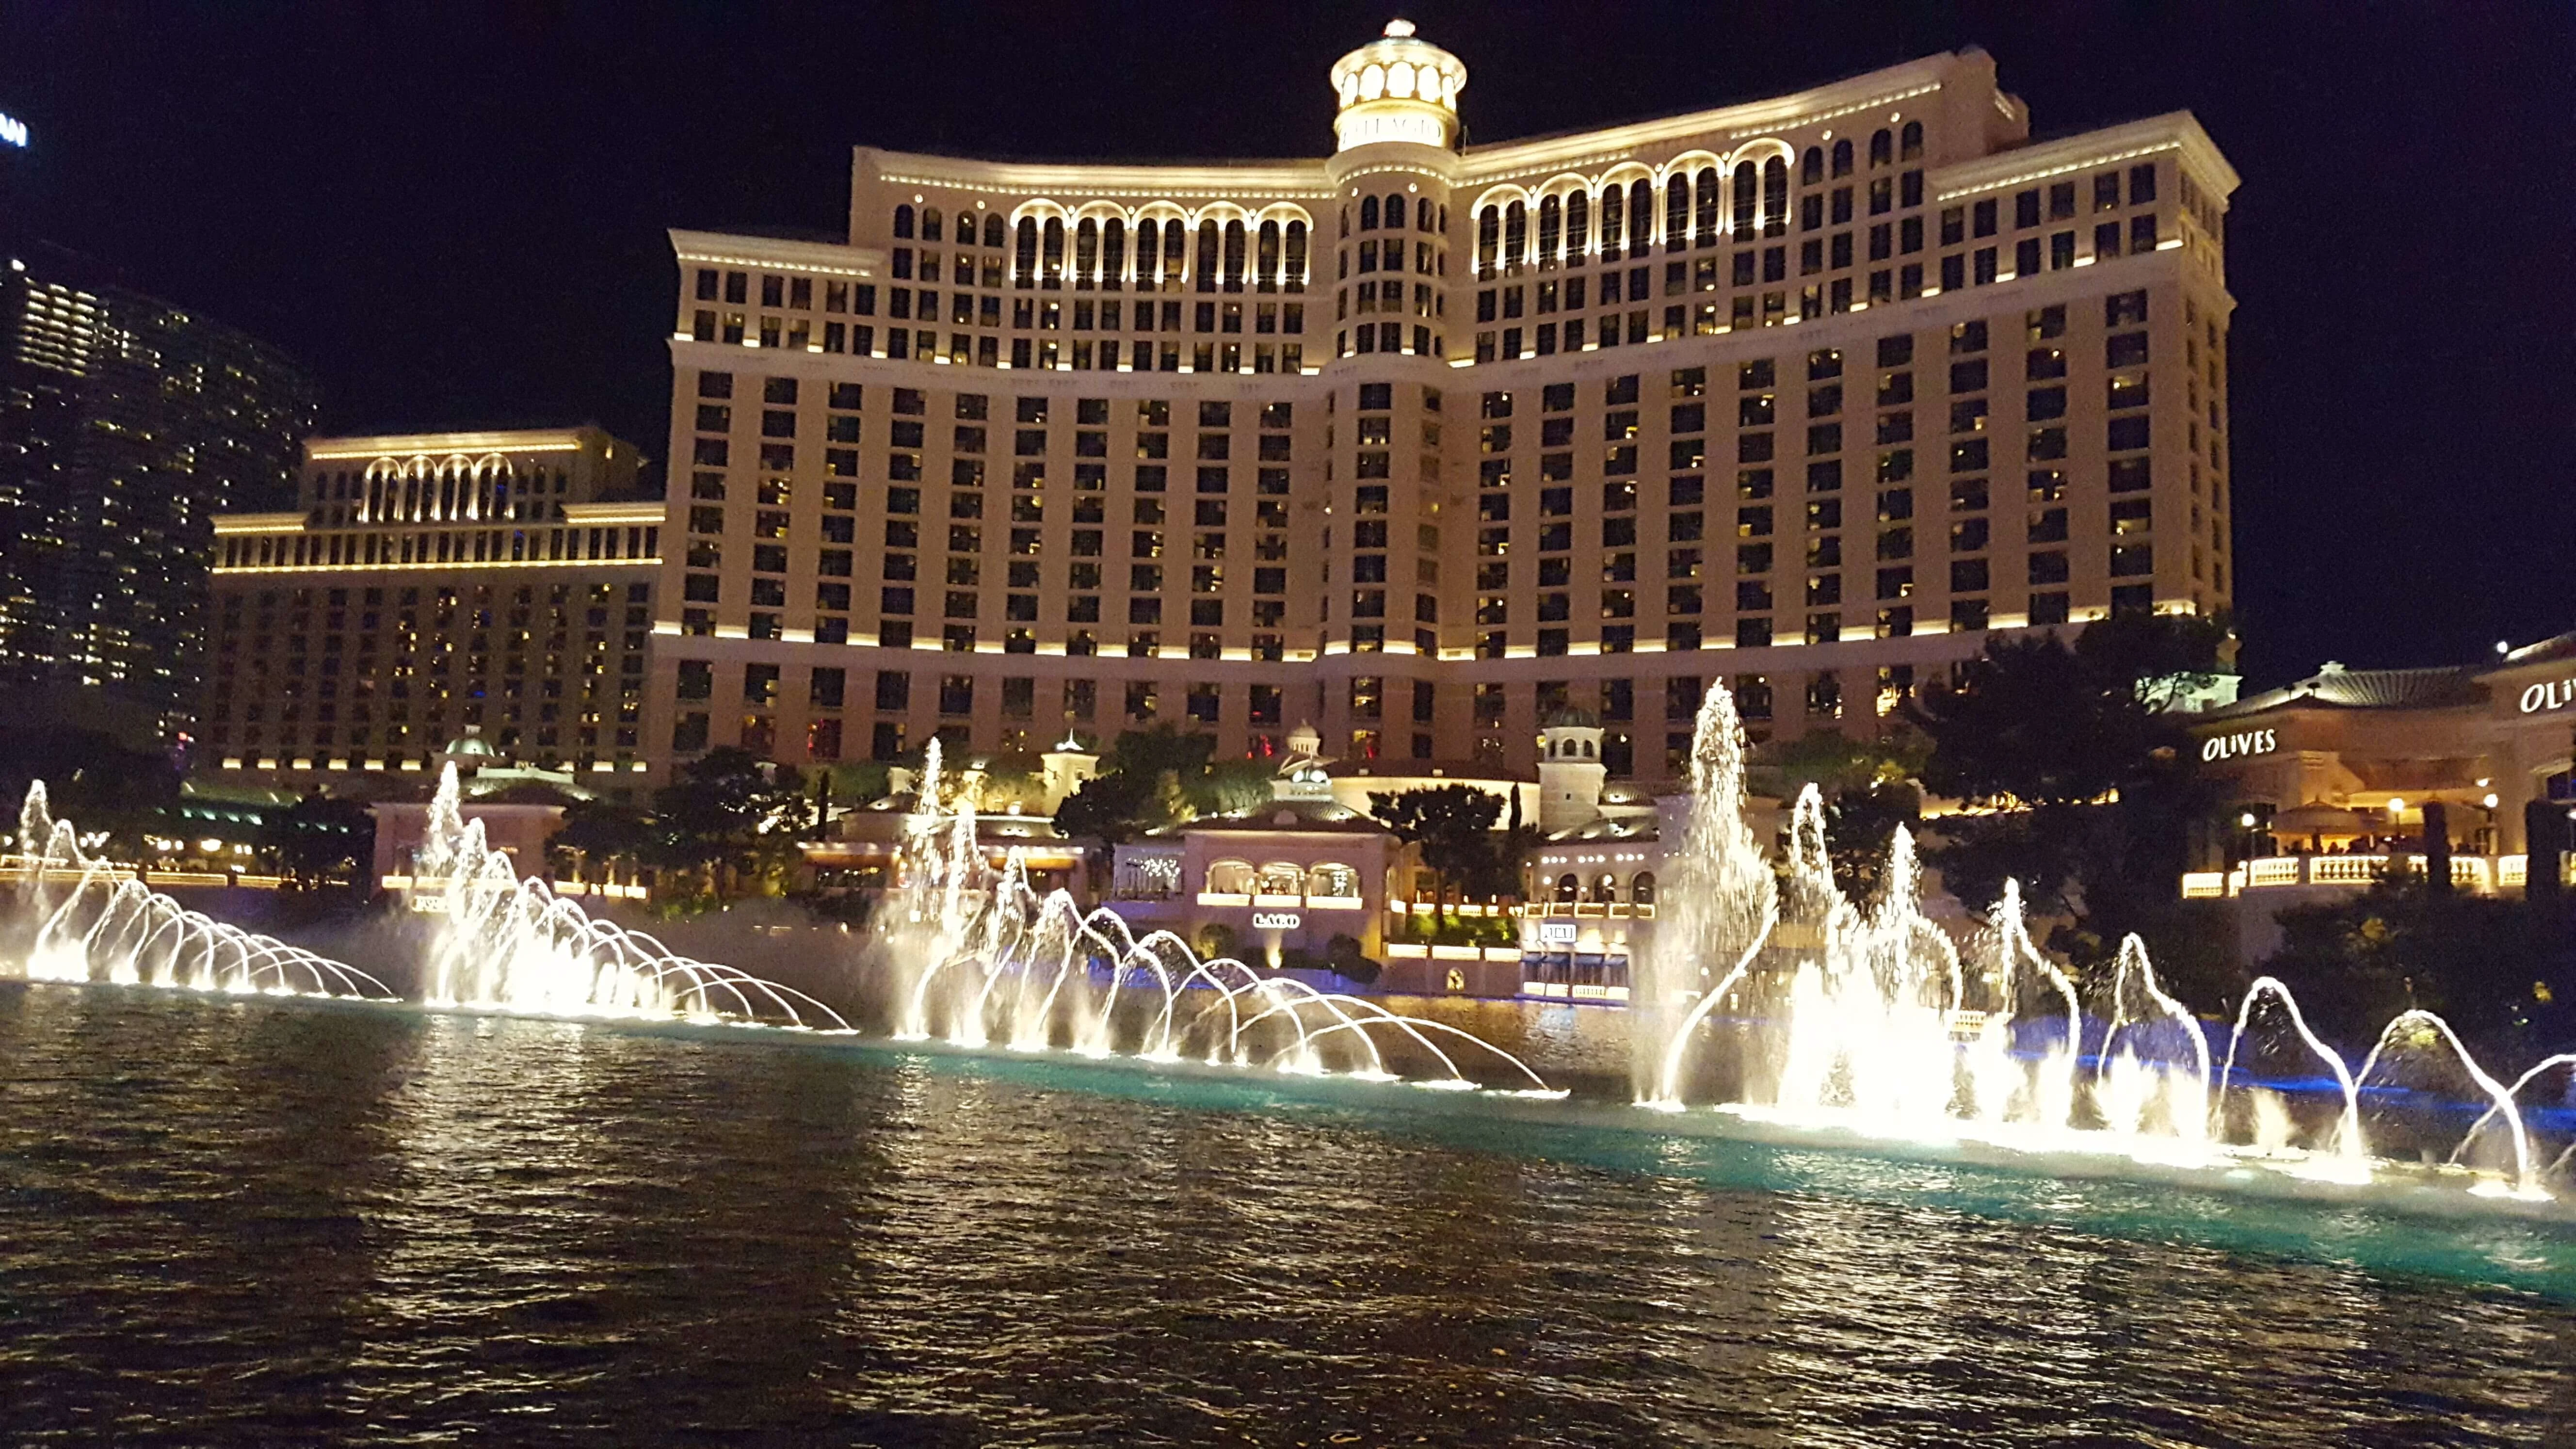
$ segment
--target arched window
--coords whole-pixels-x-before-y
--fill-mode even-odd
[[[1123,288],[1126,269],[1126,239],[1125,224],[1122,218],[1110,218],[1102,226],[1102,251],[1101,284],[1105,289],[1116,290]]]
[[[1687,175],[1678,173],[1669,180],[1666,193],[1664,237],[1668,251],[1686,249],[1689,243],[1691,211],[1690,182]]]
[[[1014,267],[1015,286],[1026,288],[1034,286],[1039,246],[1038,222],[1032,217],[1023,217],[1018,221]]]
[[[1630,900],[1634,905],[1649,905],[1655,902],[1655,875],[1651,872],[1640,872],[1631,878],[1630,889]]]
[[[1195,289],[1202,292],[1214,292],[1217,286],[1221,232],[1218,223],[1211,219],[1201,221],[1198,231],[1195,264]]]
[[[1900,152],[1901,160],[1918,160],[1922,155],[1924,139],[1924,129],[1920,121],[1907,121],[1901,129]]]
[[[1756,228],[1759,185],[1758,170],[1752,162],[1743,162],[1736,166],[1733,181],[1732,231],[1739,241],[1750,239]]]
[[[1874,168],[1888,165],[1892,158],[1892,133],[1882,127],[1873,134],[1870,145],[1870,165]]]
[[[1478,221],[1477,257],[1479,279],[1490,279],[1494,272],[1496,256],[1500,241],[1501,214],[1498,207],[1489,205],[1481,209]]]
[[[893,236],[898,239],[912,239],[915,234],[915,211],[910,204],[896,206],[893,217]]]
[[[1800,184],[1816,184],[1824,178],[1824,153],[1821,147],[1810,146],[1802,155],[1800,170]]]
[[[1562,235],[1562,203],[1558,196],[1549,196],[1541,200],[1538,212],[1538,245],[1537,264],[1541,270],[1552,269],[1558,264]]]
[[[1625,209],[1623,188],[1613,185],[1602,193],[1600,204],[1600,239],[1602,256],[1614,260],[1620,257],[1624,237]]]
[[[1375,194],[1363,197],[1360,208],[1360,226],[1363,231],[1378,229],[1380,212],[1380,200]]]
[[[1208,867],[1205,890],[1215,894],[1249,895],[1254,892],[1255,874],[1250,863],[1239,860],[1219,860],[1211,863]]]
[[[987,214],[983,224],[983,245],[988,248],[998,250],[1005,245],[1005,229],[1002,217],[998,214]]]
[[[1291,292],[1303,292],[1307,269],[1308,229],[1304,220],[1293,220],[1286,227],[1283,271],[1286,278],[1286,289]]]
[[[1612,873],[1604,872],[1595,877],[1592,887],[1592,899],[1596,902],[1609,903],[1618,900],[1617,878]]]
[[[1266,220],[1260,224],[1257,240],[1256,261],[1256,284],[1259,291],[1267,293],[1277,291],[1281,238],[1279,224],[1274,220]]]
[[[1185,223],[1176,219],[1167,222],[1164,227],[1162,281],[1166,290],[1178,290],[1182,280],[1188,247]]]
[[[1835,140],[1832,150],[1831,175],[1838,179],[1851,175],[1853,169],[1854,155],[1852,144],[1848,137]]]
[[[1506,207],[1504,223],[1503,252],[1507,273],[1518,274],[1524,266],[1528,239],[1528,221],[1525,203],[1515,199]]]
[[[1303,896],[1306,872],[1294,862],[1272,862],[1263,864],[1258,871],[1257,893],[1265,895]]]
[[[1076,234],[1074,272],[1076,290],[1089,290],[1095,286],[1099,263],[1099,228],[1096,220],[1087,218],[1079,222]]]
[[[943,217],[939,208],[931,207],[923,210],[921,225],[921,239],[927,241],[940,241],[943,236]]]
[[[1581,741],[1581,751],[1583,758],[1588,760],[1596,757],[1596,747],[1595,742],[1589,740]]]
[[[1586,257],[1591,243],[1590,230],[1591,203],[1588,191],[1576,191],[1566,196],[1566,228],[1568,265],[1580,265]]]
[[[1629,192],[1630,255],[1642,257],[1647,254],[1653,239],[1654,208],[1652,183],[1642,179],[1632,183]]]
[[[1388,230],[1403,230],[1406,224],[1407,206],[1403,193],[1392,193],[1386,196],[1384,216],[1384,224]]]
[[[1704,168],[1698,173],[1696,187],[1696,246],[1710,246],[1716,243],[1719,228],[1722,201],[1719,174],[1714,168]]]
[[[1765,237],[1784,235],[1789,208],[1789,172],[1785,160],[1775,155],[1765,163],[1763,170],[1763,228]]]
[[[1224,291],[1240,293],[1244,288],[1247,259],[1247,233],[1241,220],[1230,220],[1225,225],[1223,236],[1223,267]]]
[[[1415,215],[1415,229],[1419,232],[1431,234],[1434,230],[1435,210],[1433,202],[1428,196],[1417,199]]]
[[[1065,228],[1061,218],[1051,217],[1044,222],[1042,284],[1048,288],[1060,287],[1065,259]]]
[[[1357,898],[1361,895],[1360,876],[1354,868],[1338,862],[1324,862],[1313,866],[1307,873],[1306,894],[1310,897],[1337,899]]]
[[[1580,886],[1578,877],[1570,872],[1557,877],[1554,888],[1555,899],[1558,904],[1569,905],[1574,904],[1578,898]]]

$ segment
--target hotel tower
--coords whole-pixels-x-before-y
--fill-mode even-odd
[[[790,763],[897,756],[938,734],[953,750],[1022,751],[1164,721],[1214,735],[1221,753],[1270,753],[1310,721],[1331,756],[1527,772],[1560,711],[1597,715],[1609,773],[1660,779],[1675,767],[1704,689],[1729,686],[1757,734],[1871,733],[1906,693],[2005,631],[2084,623],[2118,610],[2219,611],[2231,598],[2222,218],[2236,175],[2186,112],[2040,142],[1982,50],[1934,56],[1787,96],[1577,134],[1461,147],[1462,61],[1397,23],[1331,67],[1331,151],[1312,158],[1159,164],[1025,164],[858,149],[845,245],[677,230],[670,496],[662,534],[645,738],[666,761],[745,741]]]

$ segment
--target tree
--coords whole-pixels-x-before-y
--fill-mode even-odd
[[[1445,927],[1445,905],[1449,886],[1490,868],[1496,851],[1492,832],[1502,812],[1502,801],[1488,791],[1470,785],[1454,784],[1369,796],[1370,815],[1384,823],[1401,841],[1418,846],[1424,866],[1433,872],[1435,884],[1434,930]]]
[[[1270,762],[1249,758],[1212,761],[1188,788],[1193,803],[1201,814],[1228,815],[1258,808],[1273,798],[1272,784],[1277,772]]]
[[[364,805],[352,800],[329,797],[317,792],[306,796],[288,810],[267,816],[260,826],[256,848],[283,875],[305,887],[317,887],[336,882],[355,885],[372,869],[375,823]]]
[[[1211,736],[1180,731],[1169,724],[1158,724],[1146,730],[1131,730],[1120,733],[1099,760],[1098,773],[1141,775],[1149,780],[1167,771],[1186,781],[1194,780],[1205,770],[1214,746]]]
[[[796,854],[796,837],[809,813],[797,771],[771,764],[748,751],[727,746],[680,767],[671,783],[655,793],[653,811],[656,863],[705,871],[710,893],[722,898],[745,867],[763,875]]]
[[[1155,777],[1117,773],[1098,774],[1085,781],[1060,803],[1053,819],[1057,833],[1069,838],[1091,838],[1110,844],[1121,843],[1147,828],[1146,817],[1153,803]]]
[[[584,875],[589,867],[619,859],[640,860],[653,853],[654,835],[653,822],[642,810],[606,799],[578,800],[568,805],[559,830],[549,842],[549,853],[568,866],[575,875]]]
[[[2384,877],[2358,896],[2280,911],[2283,945],[2262,967],[2291,986],[2314,1027],[2354,1058],[2367,1051],[2390,1018],[2413,1007],[2440,1013],[2488,1064],[2508,1077],[2548,1051],[2566,1049],[2576,1025],[2568,1006],[2576,1001],[2576,941],[2566,911],[2555,903],[2503,897],[2485,898],[2431,890],[2419,874]]]
[[[2189,823],[2212,803],[2183,719],[2170,707],[2189,689],[2213,676],[2228,636],[2221,620],[2134,613],[2089,625],[2071,646],[2055,632],[2029,639],[1993,637],[1950,685],[1933,684],[1906,711],[1931,744],[1919,776],[1925,789],[1992,813],[1948,817],[1926,852],[1952,890],[1973,907],[1992,901],[2006,876],[2019,879],[2034,905],[2074,916],[2074,933],[2059,945],[2080,961],[2107,959],[2122,936],[2134,930],[2152,940],[2176,915],[2175,884],[2186,862]]]
[[[1210,760],[1213,741],[1207,735],[1181,732],[1166,724],[1149,729],[1120,733],[1100,758],[1098,772],[1058,806],[1055,818],[1058,834],[1117,843],[1149,830],[1206,814],[1227,814],[1254,807],[1270,798],[1271,766],[1255,759]]]
[[[1855,741],[1833,731],[1818,730],[1772,748],[1761,767],[1778,775],[1777,787],[1784,799],[1793,797],[1813,783],[1826,803],[1827,850],[1837,883],[1851,898],[1865,898],[1877,889],[1895,829],[1916,827],[1920,816],[1920,792],[1913,782],[1929,752],[1929,742],[1912,730],[1898,730],[1871,740]]]

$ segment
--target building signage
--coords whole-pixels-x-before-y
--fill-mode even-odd
[[[29,131],[25,122],[0,112],[0,144],[23,149],[29,145]]]
[[[1571,945],[1578,939],[1578,926],[1570,922],[1542,922],[1539,928],[1539,940],[1545,944]]]
[[[2576,703],[2576,676],[2567,679],[2530,685],[2522,693],[2519,700],[2519,710],[2523,714],[2555,711]]]
[[[1301,918],[1297,913],[1281,912],[1255,912],[1251,918],[1252,928],[1260,930],[1295,930],[1301,926]]]
[[[2200,754],[2205,763],[2235,758],[2270,754],[2278,749],[2277,733],[2272,728],[2213,736],[2205,740]]]

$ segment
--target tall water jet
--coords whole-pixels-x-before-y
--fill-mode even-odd
[[[1766,855],[1744,819],[1746,741],[1731,691],[1721,683],[1708,688],[1698,714],[1689,771],[1692,799],[1679,850],[1667,853],[1669,888],[1631,1007],[1642,1019],[1634,1033],[1648,1102],[1678,1107],[1691,1043],[1702,1024],[1752,968],[1779,919],[1779,892]]]

